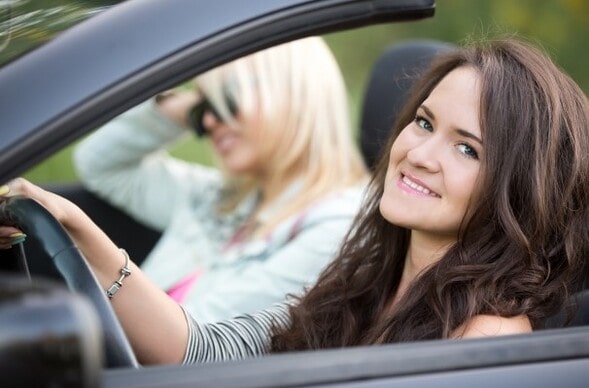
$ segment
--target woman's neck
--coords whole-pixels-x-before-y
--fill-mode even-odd
[[[390,301],[379,317],[379,319],[384,319],[395,311],[396,306],[411,284],[422,272],[435,263],[444,255],[451,245],[455,242],[455,238],[432,238],[419,232],[412,231],[403,269],[402,275],[394,296]]]
[[[438,261],[456,241],[456,237],[444,236],[433,236],[416,231],[412,231],[410,241],[405,260],[403,275],[404,280],[409,283],[422,272],[427,268]]]
[[[294,182],[301,177],[301,173],[297,170],[279,175],[281,176],[273,175],[266,175],[263,177],[258,178],[261,196],[257,211],[262,211],[267,208],[272,206],[284,194],[286,190],[289,190]]]
[[[263,236],[270,232],[277,222],[277,215],[285,209],[297,199],[301,194],[302,182],[299,175],[294,175],[287,178],[275,179],[266,179],[263,183],[258,185],[259,189],[259,195],[258,200],[250,216],[251,227],[250,232],[252,236]]]

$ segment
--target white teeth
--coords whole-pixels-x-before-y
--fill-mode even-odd
[[[405,176],[403,176],[402,181],[409,186],[415,190],[434,197],[437,197],[438,195],[432,192],[428,189],[412,181],[408,178]]]

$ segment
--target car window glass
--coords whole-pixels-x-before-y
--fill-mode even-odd
[[[52,39],[60,32],[71,27],[76,24],[93,16],[121,0],[25,0],[2,0],[0,4],[0,67],[26,52]]]

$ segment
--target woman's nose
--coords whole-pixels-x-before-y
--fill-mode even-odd
[[[215,114],[209,110],[208,110],[204,112],[202,119],[202,123],[203,127],[206,131],[210,133],[211,132],[221,124],[221,120],[219,120]]]
[[[407,160],[414,166],[426,169],[432,172],[436,172],[440,170],[440,158],[443,151],[443,145],[433,137],[432,137],[414,145],[407,151]]]

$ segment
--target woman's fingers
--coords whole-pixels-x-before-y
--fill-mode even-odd
[[[24,233],[17,228],[12,226],[0,226],[0,249],[8,249],[13,246],[24,241],[26,237]]]
[[[157,100],[157,106],[161,113],[174,121],[181,126],[187,126],[187,117],[189,109],[193,107],[198,102],[200,98],[194,91],[184,91],[180,92],[176,92],[168,94],[167,97]]]
[[[27,236],[22,231],[15,227],[10,225],[0,225],[0,249],[8,249],[15,245],[24,241]],[[26,181],[20,177],[4,185],[0,186],[0,198],[9,198],[9,197],[21,194],[23,190],[23,185],[26,185]]]

